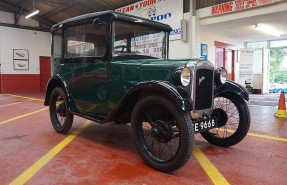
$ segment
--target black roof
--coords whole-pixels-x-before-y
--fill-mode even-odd
[[[61,25],[83,20],[88,19],[96,18],[102,16],[109,16],[113,17],[113,19],[121,20],[129,22],[135,22],[138,24],[140,24],[153,27],[160,29],[164,31],[171,31],[172,29],[169,25],[158,22],[152,21],[151,20],[136,16],[125,14],[118,12],[110,10],[106,11],[104,11],[86,14],[82,15],[67,19],[56,24],[52,26],[51,31],[53,31]]]

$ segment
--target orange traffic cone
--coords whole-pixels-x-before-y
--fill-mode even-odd
[[[278,111],[276,112],[274,116],[278,118],[287,118],[286,106],[285,101],[285,97],[284,92],[281,92],[280,95],[278,107]]]

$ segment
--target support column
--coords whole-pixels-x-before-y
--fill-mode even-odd
[[[190,53],[190,57],[193,58],[199,58],[200,56],[200,50],[201,38],[200,21],[196,15],[196,0],[190,0],[190,16],[189,20],[190,20],[189,28],[190,42],[189,40],[191,52]]]

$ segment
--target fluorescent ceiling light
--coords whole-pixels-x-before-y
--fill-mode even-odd
[[[259,30],[268,34],[273,35],[279,37],[280,37],[282,33],[274,28],[268,25],[264,24],[257,24],[256,26],[255,24],[255,29]]]
[[[39,10],[36,10],[27,15],[26,16],[25,18],[27,19],[39,13]]]

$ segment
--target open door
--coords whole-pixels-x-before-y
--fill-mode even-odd
[[[227,79],[230,80],[234,81],[235,79],[235,50],[235,46],[228,44],[216,41],[215,40],[214,44],[216,48],[216,57],[215,66],[216,68],[220,67],[224,67],[227,71]]]
[[[262,61],[263,61],[262,68],[263,79],[262,80],[262,94],[270,93],[269,92],[269,73],[270,57],[270,50],[266,48],[263,48],[262,54],[263,52]]]

